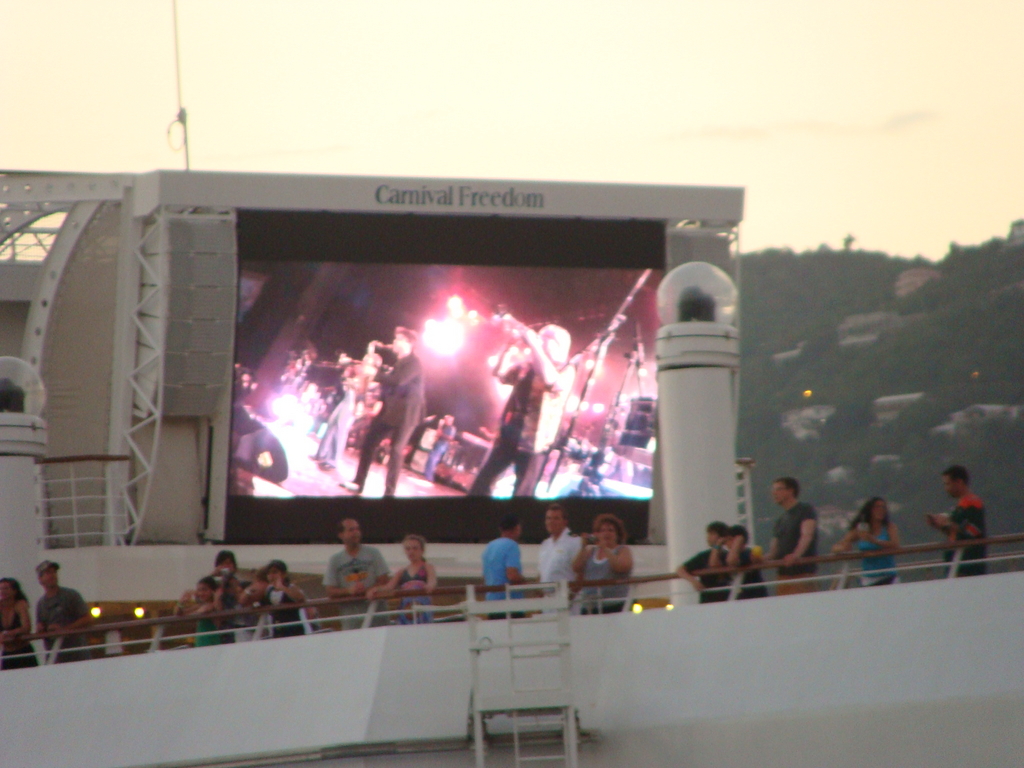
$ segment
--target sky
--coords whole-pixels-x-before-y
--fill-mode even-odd
[[[852,233],[857,247],[938,260],[952,241],[968,245],[1006,234],[1011,221],[1024,217],[1024,5],[1016,1],[680,0],[673,2],[486,2],[459,0],[364,2],[297,0],[177,0],[182,102],[187,109],[193,169],[742,186],[747,190],[741,249],[838,247]],[[170,147],[167,130],[177,111],[172,0],[0,0],[0,170],[131,172],[184,167],[184,155]]]

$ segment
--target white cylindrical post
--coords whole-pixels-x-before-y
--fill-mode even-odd
[[[46,431],[44,422],[39,417],[20,413],[0,412],[0,519],[0,577],[14,577],[20,582],[32,605],[41,592],[36,582],[35,566],[40,548],[37,506],[39,499],[35,458],[44,455],[46,444]]]
[[[718,520],[731,525],[737,522],[737,490],[735,468],[736,399],[739,364],[739,335],[732,323],[736,301],[736,289],[727,275],[711,265],[695,261],[676,268],[666,276],[658,290],[659,311],[663,324],[657,335],[659,419],[658,447],[662,460],[668,568],[674,571],[681,563],[707,547],[705,529],[710,522]]]
[[[39,415],[45,398],[41,382],[33,369],[26,363],[15,358],[2,357],[0,361],[0,576],[18,579],[32,606],[42,593],[36,579],[35,569],[40,548],[40,534],[38,508],[40,498],[36,458],[44,455],[46,447],[46,424]]]

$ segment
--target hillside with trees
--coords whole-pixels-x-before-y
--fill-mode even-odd
[[[952,504],[942,491],[939,472],[952,462],[966,465],[972,473],[972,485],[986,503],[991,534],[1024,531],[1024,244],[995,239],[978,246],[953,246],[941,262],[892,257],[882,253],[822,250],[798,254],[777,249],[744,255],[740,260],[742,369],[738,455],[756,459],[754,474],[757,540],[766,544],[776,512],[766,490],[773,476],[796,475],[804,487],[803,497],[820,508],[825,544],[833,542],[860,501],[877,494],[889,499],[907,544],[935,539],[922,520],[923,513],[948,509]]]

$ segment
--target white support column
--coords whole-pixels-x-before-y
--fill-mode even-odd
[[[35,459],[46,453],[46,423],[37,416],[24,413],[0,412],[0,508],[0,573],[18,579],[33,606],[41,593],[34,574],[40,548],[41,528],[39,476]]]
[[[682,323],[659,330],[659,444],[665,469],[666,533],[670,571],[705,547],[705,528],[715,519],[734,525],[738,518],[735,470],[735,422],[732,399],[732,380],[739,363],[738,342],[734,328],[712,323]]]
[[[739,371],[739,339],[737,329],[731,324],[736,304],[736,290],[727,274],[707,263],[690,262],[675,269],[664,278],[658,290],[659,313],[663,323],[657,337],[659,408],[659,442],[664,472],[667,553],[669,570],[675,570],[682,562],[706,547],[705,528],[715,519],[734,525],[738,517],[735,451],[737,378]],[[686,591],[676,596],[685,602],[694,597]]]

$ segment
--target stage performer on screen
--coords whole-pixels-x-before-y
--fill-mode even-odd
[[[398,359],[393,368],[382,367],[374,379],[380,384],[382,407],[371,422],[362,445],[357,473],[353,481],[340,484],[346,489],[358,494],[362,492],[375,453],[381,441],[387,437],[391,440],[384,495],[394,497],[402,464],[403,453],[413,430],[423,417],[425,396],[422,364],[414,351],[418,336],[416,331],[399,326],[395,330],[394,340],[390,348]],[[374,347],[388,349],[387,345],[372,343]]]
[[[380,364],[380,355],[369,355],[361,362],[354,362],[347,358],[343,358],[342,362],[345,366],[344,373],[339,379],[338,396],[336,403],[326,423],[327,427],[314,458],[320,463],[321,469],[340,468],[348,440],[349,433],[356,415],[357,406],[366,387],[366,377],[372,378],[376,374]],[[375,364],[370,358],[376,358]]]
[[[502,383],[512,385],[512,390],[502,413],[500,427],[491,450],[469,491],[469,495],[490,496],[495,479],[511,465],[515,468],[515,496],[532,496],[543,471],[547,453],[557,437],[566,405],[576,374],[574,366],[567,364],[571,342],[570,332],[560,326],[549,324],[536,331],[507,316],[501,322],[526,348],[510,344],[500,356],[492,372]]]

